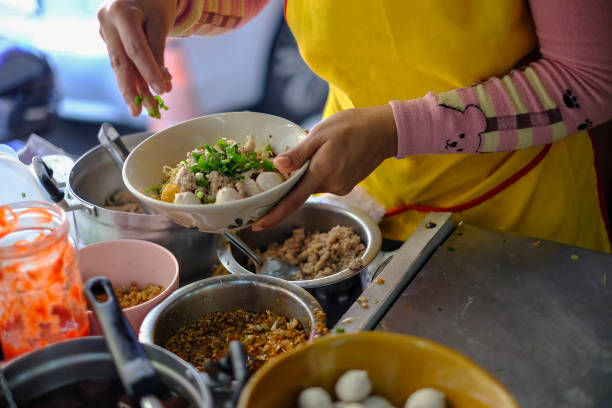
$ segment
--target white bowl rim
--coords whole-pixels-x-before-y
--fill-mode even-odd
[[[144,144],[161,134],[176,127],[182,126],[188,123],[206,118],[228,116],[245,113],[260,115],[282,120],[293,126],[306,137],[308,135],[305,130],[298,125],[284,118],[278,116],[262,113],[246,111],[240,111],[236,112],[228,112],[213,114],[202,116],[178,123],[153,134],[134,147],[126,159],[122,169],[122,176],[124,183],[128,189],[140,199],[144,199],[145,202],[150,203],[155,207],[156,206],[171,210],[176,210],[190,212],[197,209],[201,210],[207,208],[212,205],[217,209],[248,206],[250,204],[260,200],[266,195],[271,195],[276,191],[280,189],[283,184],[295,178],[301,178],[306,171],[311,160],[308,160],[288,178],[278,185],[270,189],[256,195],[221,204],[212,203],[210,204],[176,204],[154,199],[142,192],[132,185],[126,174],[126,169],[131,158],[133,158],[133,152],[137,151]]]

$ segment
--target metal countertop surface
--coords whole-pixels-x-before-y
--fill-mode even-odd
[[[515,397],[521,407],[612,407],[612,255],[531,238],[520,237],[461,224],[433,254],[374,329],[421,336],[443,344],[467,356],[497,378]]]

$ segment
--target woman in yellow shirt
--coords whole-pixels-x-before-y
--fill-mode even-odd
[[[298,147],[276,158],[275,166],[287,170],[298,168],[306,159],[312,160],[306,175],[278,206],[256,224],[255,229],[272,226],[300,206],[314,192],[348,193],[358,183],[386,209],[382,227],[385,237],[404,240],[429,211],[453,211],[458,219],[483,226],[610,252],[607,219],[598,190],[595,155],[587,130],[612,118],[612,25],[612,4],[605,0],[541,0],[410,1],[286,0],[286,18],[307,64],[331,85],[323,120]],[[265,5],[266,0],[183,0],[173,1],[116,0],[99,12],[101,28],[123,94],[134,115],[140,112],[132,97],[143,93],[150,96],[149,85],[159,94],[171,89],[171,78],[162,61],[166,35],[217,34],[243,25]],[[542,55],[529,65],[512,70],[521,61],[538,50]]]

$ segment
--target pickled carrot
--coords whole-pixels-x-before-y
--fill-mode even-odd
[[[60,236],[40,232],[32,240],[19,240],[11,245],[18,255],[10,259],[0,259],[0,333],[4,358],[10,358],[59,340],[83,336],[89,334],[89,323],[75,248],[65,228]],[[53,213],[44,208],[29,208],[17,213],[7,206],[0,207],[0,239],[14,232],[20,231],[19,219],[27,214],[30,218],[35,214],[34,220],[42,225],[49,224],[53,221]],[[30,251],[34,247],[38,249],[34,252]]]

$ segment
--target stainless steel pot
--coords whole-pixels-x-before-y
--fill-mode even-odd
[[[161,215],[136,214],[111,210],[102,207],[107,197],[125,189],[122,179],[121,173],[106,150],[101,146],[97,146],[87,152],[77,160],[70,171],[66,181],[65,197],[58,197],[50,192],[51,197],[67,210],[74,210],[76,224],[80,237],[84,244],[123,238],[140,239],[155,242],[165,247],[175,255],[179,263],[182,282],[208,277],[212,272],[211,266],[216,264],[215,239],[214,235],[182,227]],[[151,133],[137,133],[120,137],[129,150],[148,137]]]
[[[103,337],[95,336],[69,340],[56,343],[14,359],[4,366],[4,372],[16,403],[20,405],[61,387],[81,381],[91,381],[113,379],[117,376],[114,364]],[[212,397],[201,376],[196,369],[173,354],[160,347],[150,344],[142,344],[154,368],[159,374],[164,385],[189,401],[193,407],[213,408]]]
[[[323,202],[309,201],[280,224],[272,229],[256,232],[249,229],[240,230],[236,233],[252,248],[263,250],[270,244],[274,242],[281,242],[290,237],[293,229],[298,228],[304,228],[308,231],[327,231],[337,225],[352,227],[355,233],[359,235],[366,248],[365,252],[361,257],[363,268],[359,270],[345,269],[327,277],[309,280],[290,281],[292,283],[305,289],[309,292],[318,300],[326,314],[329,327],[333,326],[346,309],[355,301],[369,283],[367,276],[369,271],[368,267],[380,251],[382,240],[380,229],[373,219],[359,210],[347,207]],[[231,273],[235,274],[248,275],[253,273],[247,269],[247,258],[239,251],[232,248],[222,236],[217,237],[217,252],[220,263]]]
[[[295,285],[277,278],[252,274],[248,275],[228,275],[210,278],[195,282],[179,289],[152,310],[145,318],[140,328],[139,341],[145,343],[152,343],[163,346],[181,327],[198,317],[219,311],[232,311],[243,309],[254,312],[265,312],[266,310],[289,317],[296,318],[312,339],[321,333],[321,329],[325,326],[325,317],[318,302],[309,293]]]

